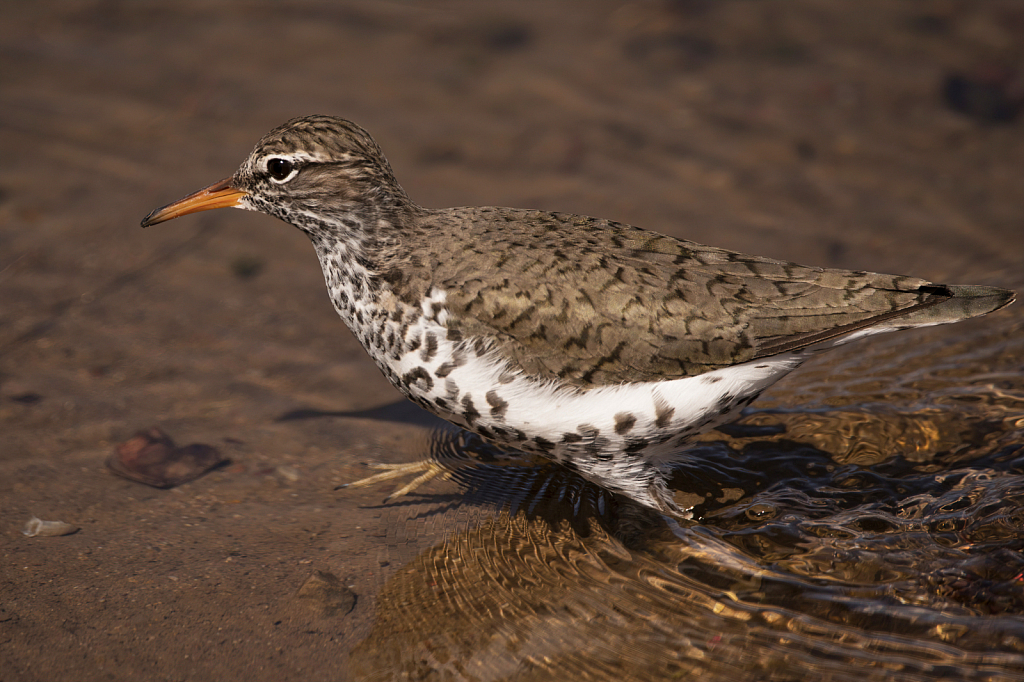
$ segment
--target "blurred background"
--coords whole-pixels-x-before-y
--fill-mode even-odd
[[[64,0],[5,4],[0,32],[0,149],[0,554],[0,679],[434,679],[561,679],[579,672],[579,641],[553,634],[527,653],[497,639],[438,651],[437,614],[412,617],[408,599],[399,602],[400,623],[383,606],[401,570],[425,551],[473,554],[456,530],[476,527],[454,480],[445,497],[381,505],[390,488],[333,490],[366,474],[362,461],[406,461],[422,455],[432,420],[405,406],[332,311],[312,249],[301,233],[264,215],[213,211],[142,231],[138,223],[149,211],[233,173],[262,134],[291,117],[320,112],[351,118],[374,135],[412,199],[426,206],[490,205],[540,208],[608,218],[704,243],[814,265],[910,274],[935,281],[1024,288],[1024,70],[1024,6],[1015,0],[834,3],[806,0],[309,2]],[[971,448],[1010,488],[991,491],[1001,565],[1024,571],[1011,536],[1021,528],[1022,305],[982,320],[844,349],[766,395],[766,406],[846,409],[787,431],[806,435],[824,472],[910,457],[941,470],[930,457]],[[1024,651],[1019,575],[960,572],[991,581],[985,600],[973,592],[958,602],[973,619],[972,598],[1005,615],[991,630],[965,620],[1003,648],[986,659],[984,643],[958,645],[936,622],[904,635],[921,644],[906,679],[927,679],[955,669],[954,678],[1011,679]],[[603,642],[609,665],[586,670],[592,678],[679,677],[704,671],[705,679],[793,679],[817,664],[789,656],[777,636],[763,646],[782,655],[770,671],[733,653],[751,645],[739,627],[720,668],[709,662],[721,635],[691,635],[686,646],[663,632],[629,663],[630,639]],[[113,476],[103,465],[119,443],[156,426],[178,441],[215,447],[222,465],[204,478],[165,491]],[[655,522],[604,521],[604,501],[587,521],[512,532],[562,549],[566,534],[597,525],[619,552],[655,571],[684,561],[623,540],[639,533],[666,545],[682,542]],[[738,473],[735,493],[720,496],[745,519],[784,518]],[[893,401],[910,411],[874,430],[858,430],[843,416]],[[72,536],[25,538],[21,528],[33,515],[75,526]],[[469,617],[468,601],[451,617],[480,631],[523,634],[511,616],[495,616],[493,631]],[[860,662],[887,680],[902,650],[891,642],[893,659]],[[885,499],[897,506],[908,489],[891,470]],[[987,406],[969,419],[938,408],[972,401]],[[893,395],[879,387],[914,368],[916,381]],[[876,444],[877,457],[857,460],[849,435]],[[749,538],[734,542],[752,562],[772,563]],[[907,530],[892,520],[860,529],[882,535]],[[716,449],[724,470],[754,466]],[[881,569],[866,580],[876,587],[895,578]],[[500,614],[510,598],[495,598],[483,611]],[[878,592],[874,605],[913,602]],[[869,640],[876,624],[847,621]],[[751,424],[776,419],[767,411],[747,416]],[[814,565],[813,581],[829,573],[828,561]],[[605,627],[609,633],[640,627],[631,621]],[[928,384],[940,364],[949,383]],[[956,383],[973,388],[945,402]],[[438,573],[419,588],[440,591]],[[822,642],[854,637],[831,630]]]

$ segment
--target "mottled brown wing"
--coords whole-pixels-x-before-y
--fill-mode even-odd
[[[453,333],[500,342],[512,360],[529,373],[586,388],[601,385],[690,376],[817,343],[892,319],[902,326],[949,321],[988,311],[947,310],[928,318],[924,311],[951,298],[950,289],[915,278],[807,267],[681,241],[621,224],[570,215],[500,209],[465,209],[475,232],[462,258],[437,259],[433,282],[447,291]]]

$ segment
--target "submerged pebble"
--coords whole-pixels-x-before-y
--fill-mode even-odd
[[[356,597],[355,593],[334,574],[324,571],[316,570],[304,583],[296,593],[296,597],[305,601],[322,617],[330,617],[338,615],[346,615],[354,608]]]
[[[106,463],[107,467],[116,474],[134,481],[159,488],[171,488],[190,481],[227,462],[216,448],[203,444],[192,444],[178,448],[172,439],[158,428],[154,427],[146,431],[137,433],[134,437],[119,445]]]

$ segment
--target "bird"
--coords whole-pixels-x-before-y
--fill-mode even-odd
[[[672,517],[691,518],[691,510],[676,504],[666,481],[692,437],[732,419],[771,385],[816,353],[874,334],[960,321],[998,310],[1014,301],[1015,292],[990,286],[937,284],[914,277],[814,267],[697,244],[618,222],[573,214],[500,207],[425,208],[410,200],[377,143],[362,127],[341,117],[314,115],[292,119],[265,135],[233,175],[147,215],[143,228],[196,212],[229,206],[276,216],[307,234],[318,257],[333,307],[389,381],[415,404],[501,448],[556,462],[602,488]]]

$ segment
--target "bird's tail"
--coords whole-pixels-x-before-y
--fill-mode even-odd
[[[957,322],[996,311],[1012,303],[1016,296],[1014,291],[994,287],[975,285],[952,285],[926,284],[917,289],[919,299],[917,303],[905,308],[884,313],[847,327],[834,330],[832,337],[827,343],[807,344],[815,350],[841,345],[868,335]]]
[[[839,324],[817,331],[787,336],[776,341],[763,344],[759,349],[758,357],[766,357],[781,353],[803,349],[822,350],[846,343],[870,335],[901,330],[956,322],[993,312],[1013,302],[1016,295],[1013,291],[994,287],[971,285],[951,285],[933,284],[917,280],[910,288],[903,281],[894,286],[890,281],[872,288],[876,298],[875,314],[844,324]],[[898,305],[886,310],[879,310],[892,305],[892,297],[899,297]],[[861,312],[872,307],[870,303],[860,302]],[[876,275],[880,278],[894,279],[888,276]]]
[[[919,291],[923,294],[921,303],[897,314],[889,322],[894,326],[924,326],[956,322],[996,311],[1012,303],[1017,295],[1012,291],[995,287],[971,285],[940,285],[930,284],[921,287]]]

